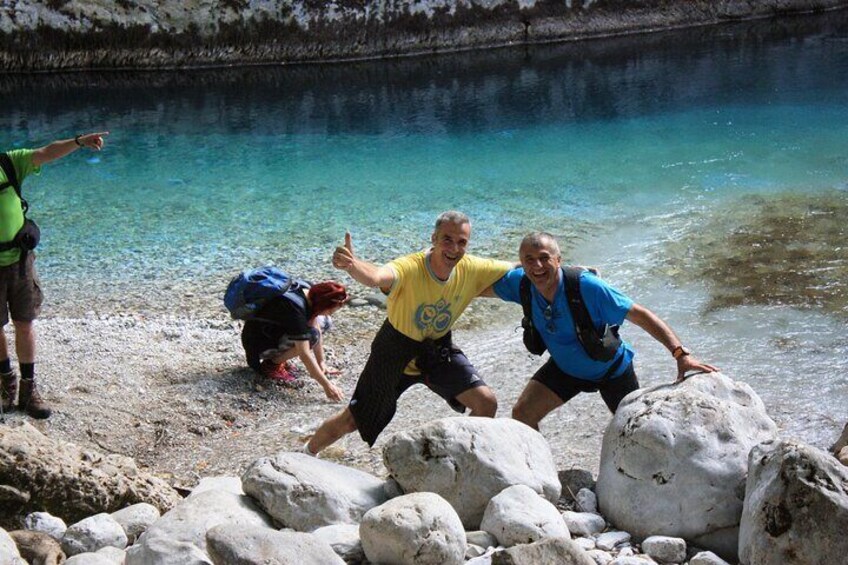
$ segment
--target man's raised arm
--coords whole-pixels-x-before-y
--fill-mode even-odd
[[[336,248],[333,254],[332,263],[335,268],[345,271],[358,282],[369,287],[378,287],[382,289],[389,289],[394,282],[395,274],[390,268],[376,265],[358,258],[354,254],[350,232],[346,232],[344,245]]]

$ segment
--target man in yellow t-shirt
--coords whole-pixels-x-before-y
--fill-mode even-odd
[[[471,301],[510,270],[510,263],[465,255],[471,232],[470,219],[460,212],[450,211],[441,214],[436,220],[431,249],[399,258],[379,267],[354,256],[350,234],[345,234],[345,246],[337,248],[333,256],[333,266],[346,271],[360,283],[388,292],[387,318],[372,343],[371,353],[348,406],[325,421],[303,448],[313,455],[345,435],[358,429],[362,439],[372,446],[394,415],[398,398],[413,384],[423,384],[442,397],[458,412],[463,413],[467,407],[472,415],[494,417],[497,409],[496,398],[463,353],[452,344],[450,329]]]

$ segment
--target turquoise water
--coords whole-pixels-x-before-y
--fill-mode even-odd
[[[426,245],[434,217],[444,209],[459,208],[473,217],[473,252],[512,258],[522,233],[541,228],[561,235],[570,259],[601,266],[610,280],[662,315],[712,362],[749,381],[773,409],[806,414],[788,427],[791,432],[823,444],[846,419],[848,352],[842,334],[845,318],[821,310],[765,304],[705,311],[712,282],[687,280],[667,260],[674,252],[692,260],[699,254],[698,235],[749,221],[750,208],[739,203],[752,196],[848,196],[848,17],[840,13],[781,21],[759,22],[595,42],[398,61],[310,67],[272,67],[172,73],[23,76],[0,76],[0,137],[4,146],[33,146],[83,131],[109,129],[106,149],[100,154],[80,153],[50,165],[25,184],[34,216],[44,228],[39,264],[49,296],[46,316],[122,310],[169,311],[186,296],[199,298],[182,306],[181,315],[221,314],[217,300],[228,277],[245,266],[276,262],[310,278],[334,276],[328,257],[349,228],[362,255],[379,262]],[[665,354],[636,334],[643,372],[668,370]],[[681,252],[674,245],[682,241],[696,242]]]

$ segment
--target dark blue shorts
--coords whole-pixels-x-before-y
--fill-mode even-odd
[[[640,387],[632,364],[619,376],[602,382],[585,380],[568,375],[557,366],[553,359],[549,359],[534,375],[532,379],[542,384],[553,392],[565,403],[581,392],[599,392],[610,411],[614,414],[623,397]]]

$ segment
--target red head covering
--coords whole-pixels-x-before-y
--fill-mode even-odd
[[[331,281],[314,284],[309,290],[307,295],[312,306],[311,317],[313,318],[326,312],[337,306],[345,303],[348,299],[346,288],[341,284]]]

